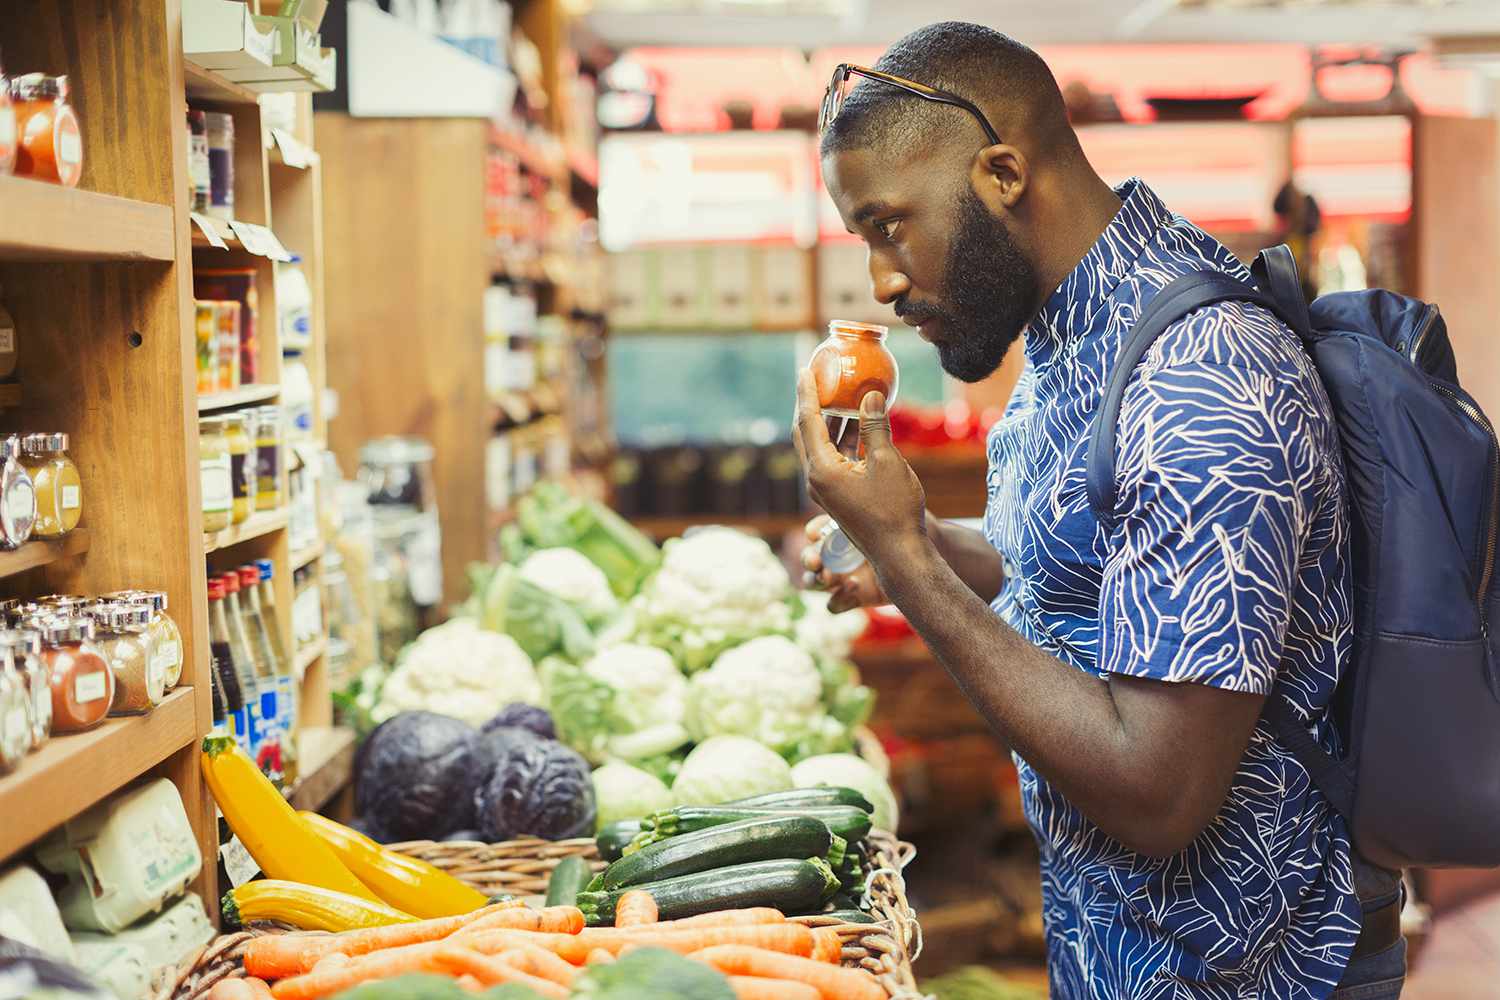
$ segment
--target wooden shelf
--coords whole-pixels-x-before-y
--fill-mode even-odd
[[[243,85],[227,80],[217,72],[201,67],[190,61],[184,59],[184,71],[187,97],[191,101],[203,103],[230,104],[258,104],[258,94]]]
[[[316,544],[293,552],[290,557],[290,567],[293,572],[302,568],[322,556],[325,550],[324,544],[320,541]]]
[[[282,389],[278,383],[244,385],[237,389],[201,395],[197,399],[199,413],[238,407],[252,403],[267,401],[276,398]]]
[[[285,508],[281,509],[254,513],[243,522],[216,533],[204,533],[205,552],[210,553],[286,528],[290,514]]]
[[[308,668],[315,662],[324,655],[326,647],[326,638],[320,638],[297,650],[294,657],[295,675],[300,678],[304,676]]]
[[[298,738],[298,781],[286,796],[292,805],[299,810],[317,810],[325,805],[351,781],[355,756],[356,734],[352,729],[341,727],[310,727],[302,730]]]
[[[662,540],[682,535],[687,530],[694,527],[714,525],[729,527],[764,537],[777,537],[803,528],[812,514],[784,515],[749,517],[717,516],[710,514],[675,517],[654,517],[630,518],[631,523],[644,533],[658,540]]]
[[[172,207],[85,191],[23,178],[0,176],[0,259],[14,261],[172,261],[176,255]]]
[[[195,738],[195,708],[191,688],[178,688],[148,715],[107,719],[101,726],[83,733],[53,736],[40,750],[24,758],[16,772],[0,780],[0,850],[0,859],[6,858],[190,744]]]
[[[60,539],[52,540],[33,539],[14,550],[0,551],[0,577],[6,577],[49,564],[58,560],[87,552],[91,543],[88,528],[80,526]]]

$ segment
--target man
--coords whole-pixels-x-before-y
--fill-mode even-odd
[[[1287,697],[1327,747],[1335,738],[1323,717],[1350,647],[1350,591],[1341,455],[1325,392],[1295,336],[1266,311],[1238,302],[1203,309],[1164,332],[1136,369],[1121,407],[1116,448],[1116,528],[1105,533],[1089,508],[1084,477],[1087,437],[1116,353],[1144,304],[1176,275],[1207,268],[1249,279],[1228,250],[1168,209],[1141,180],[1111,190],[1091,169],[1068,122],[1056,82],[1037,54],[993,30],[947,22],[921,29],[892,46],[875,69],[837,72],[824,108],[821,150],[825,183],[847,227],[867,242],[874,293],[936,347],[943,368],[963,381],[988,376],[1020,337],[1027,361],[1005,416],[989,437],[988,511],[983,535],[926,516],[922,486],[892,444],[879,392],[863,400],[858,461],[837,452],[819,415],[811,376],[802,374],[795,434],[813,495],[870,560],[851,577],[831,578],[811,547],[803,559],[839,608],[888,600],[898,605],[969,698],[1016,753],[1026,811],[1039,843],[1053,997],[1101,1000],[1156,998],[1397,998],[1405,972],[1394,875],[1356,862],[1345,826],[1260,718],[1266,697]]]

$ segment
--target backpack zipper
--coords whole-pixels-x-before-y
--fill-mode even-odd
[[[1485,599],[1489,588],[1497,547],[1497,540],[1500,536],[1500,445],[1497,441],[1493,426],[1477,407],[1448,386],[1436,380],[1430,380],[1430,384],[1438,391],[1447,397],[1490,436],[1491,448],[1491,495],[1488,516],[1488,531],[1477,595],[1478,610],[1481,632],[1488,639],[1487,603]]]
[[[1420,368],[1419,359],[1421,347],[1435,325],[1439,315],[1438,306],[1431,304],[1426,304],[1424,311],[1423,318],[1417,332],[1411,340],[1407,355],[1408,359]]]

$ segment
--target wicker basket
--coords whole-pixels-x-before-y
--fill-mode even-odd
[[[837,926],[843,941],[843,965],[864,968],[873,974],[894,1000],[916,1000],[919,996],[910,964],[921,950],[921,932],[906,896],[902,871],[915,854],[915,849],[878,830],[868,838],[871,873],[868,896],[874,924],[848,924],[817,916],[793,918],[811,927]],[[420,841],[389,845],[393,849],[426,860],[487,894],[537,895],[545,892],[547,879],[560,860],[573,855],[588,858],[596,868],[602,868],[593,839],[552,842],[527,839],[496,844]],[[161,986],[152,1000],[202,1000],[214,984],[225,978],[243,976],[242,955],[246,941],[263,933],[300,933],[270,923],[218,938],[198,952]]]

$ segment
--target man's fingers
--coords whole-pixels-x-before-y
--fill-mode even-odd
[[[814,574],[821,573],[823,566],[821,559],[821,546],[817,544],[812,544],[805,547],[802,552],[801,561],[804,569],[808,572]]]
[[[810,541],[821,541],[824,532],[831,519],[827,514],[820,514],[807,521],[805,528],[806,537]]]
[[[871,456],[880,450],[891,447],[891,434],[885,396],[877,389],[866,394],[861,402],[859,422],[860,441],[863,446],[866,456]]]
[[[793,436],[799,439],[804,464],[810,467],[819,465],[827,461],[830,455],[836,453],[818,405],[816,383],[811,371],[805,368],[799,372],[797,384],[797,418]]]

